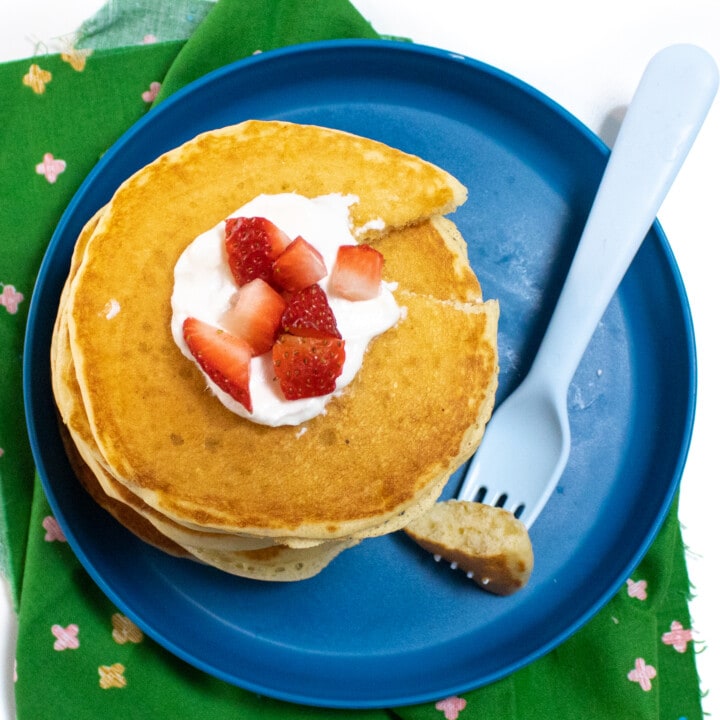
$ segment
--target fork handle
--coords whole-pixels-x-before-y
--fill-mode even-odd
[[[718,70],[711,56],[699,47],[682,44],[668,47],[656,54],[648,64],[630,104],[605,170],[561,294],[530,372],[552,378],[566,391],[596,327],[645,237],[709,110],[718,86]],[[567,382],[563,385],[557,382],[560,376]]]

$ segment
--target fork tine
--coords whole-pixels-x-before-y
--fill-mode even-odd
[[[510,498],[507,493],[499,490],[491,491],[483,487],[480,494],[484,496],[479,501],[489,505],[493,505],[497,507],[502,508],[512,513],[519,520],[525,508],[524,502],[516,498]]]
[[[505,507],[508,500],[508,493],[502,490],[489,488],[486,484],[482,482],[482,475],[477,458],[476,454],[469,464],[457,495],[457,500],[467,500],[501,507]]]
[[[512,513],[516,518],[520,518],[525,509],[525,505],[522,500],[509,497],[508,493],[499,489],[493,489],[482,483],[477,463],[471,461],[457,495],[457,500],[467,500],[503,508]]]

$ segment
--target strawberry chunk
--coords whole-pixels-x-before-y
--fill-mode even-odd
[[[188,317],[183,324],[183,336],[192,355],[214,384],[244,406],[251,413],[252,405],[249,388],[251,349],[246,341],[196,318]]]
[[[270,283],[272,272],[272,263],[290,243],[290,238],[268,219],[261,217],[243,218],[227,218],[225,225],[225,245],[230,269],[237,284],[242,285],[258,277]]]
[[[335,316],[329,304],[327,296],[323,289],[317,284],[313,284],[286,297],[287,304],[280,320],[282,331],[300,336],[321,338],[326,337],[340,338],[341,334],[338,329]]]
[[[344,340],[335,338],[315,338],[301,337],[289,334],[281,334],[273,347],[272,355],[275,372],[282,392],[286,399],[291,400],[325,395],[335,391],[337,377],[341,374],[345,358]]]
[[[280,327],[280,322],[286,307],[286,303],[282,296],[263,280],[259,278],[255,278],[238,289],[234,296],[232,307],[222,317],[224,327],[231,333],[246,340],[251,347],[253,355],[259,355],[269,351],[272,347]]]
[[[272,280],[275,285],[287,291],[294,292],[314,284],[327,275],[327,270],[322,255],[308,242],[298,235],[277,258],[272,265]]]
[[[380,252],[368,245],[343,245],[338,248],[336,260],[329,282],[329,290],[334,294],[352,301],[373,299],[380,294],[381,286],[381,280],[384,258]]]

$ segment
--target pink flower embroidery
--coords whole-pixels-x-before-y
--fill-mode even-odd
[[[32,63],[28,71],[23,77],[23,84],[29,87],[37,94],[42,94],[45,92],[46,86],[52,79],[52,73],[43,69],[38,64]]]
[[[143,38],[142,43],[145,44],[153,44],[157,42],[157,38],[155,35],[151,34],[146,34]]]
[[[154,101],[159,93],[161,85],[158,81],[154,81],[150,83],[149,89],[142,93],[142,98],[145,102],[150,103]]]
[[[43,155],[43,161],[36,165],[36,172],[41,175],[44,175],[47,181],[52,184],[56,183],[57,178],[66,168],[66,162],[60,159],[56,159],[50,152]]]
[[[77,649],[80,643],[77,636],[79,629],[76,624],[71,624],[64,628],[60,625],[54,624],[51,628],[52,634],[55,636],[56,640],[53,646],[56,651],[63,651],[67,649]]]
[[[465,709],[467,703],[465,699],[456,696],[452,696],[436,703],[435,708],[444,713],[446,720],[457,720],[460,712]]]
[[[119,688],[126,687],[127,681],[124,675],[125,667],[120,663],[116,663],[110,666],[102,665],[98,667],[98,672],[100,677],[99,682],[101,689]]]
[[[46,542],[52,542],[56,541],[61,542],[66,542],[66,539],[62,530],[54,517],[50,516],[46,516],[42,521],[42,525],[46,532],[44,538]]]
[[[650,681],[657,676],[656,669],[652,666],[646,664],[644,658],[637,658],[635,661],[635,668],[629,672],[627,676],[630,681],[634,682],[638,682],[643,691],[650,691],[652,686]]]
[[[629,597],[638,599],[642,601],[647,600],[647,583],[645,580],[633,581],[631,578],[626,581],[627,585],[627,590]]]
[[[4,306],[9,314],[13,314],[17,313],[19,303],[23,301],[24,295],[16,290],[14,286],[10,284],[3,286],[2,293],[0,293],[0,305]]]
[[[670,631],[663,634],[662,637],[663,644],[670,645],[678,652],[683,653],[686,651],[688,642],[692,641],[692,635],[693,631],[690,629],[684,629],[682,624],[677,621],[673,621],[670,626]]]

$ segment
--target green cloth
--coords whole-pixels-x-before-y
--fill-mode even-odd
[[[152,105],[208,70],[260,50],[316,39],[376,36],[372,28],[346,0],[322,0],[312,3],[289,0],[219,0],[189,39],[80,54],[46,55],[0,66],[0,360],[3,372],[0,388],[0,523],[3,570],[9,578],[18,615],[16,702],[18,720],[106,718],[212,719],[382,717],[447,720],[546,718],[699,720],[702,716],[688,605],[689,584],[676,504],[644,560],[613,599],[585,627],[551,653],[499,682],[462,695],[418,706],[374,711],[337,711],[308,708],[260,697],[204,674],[171,655],[127,621],[91,581],[60,534],[34,470],[23,421],[21,374],[23,334],[35,276],[54,226],[83,179],[111,143]]]

